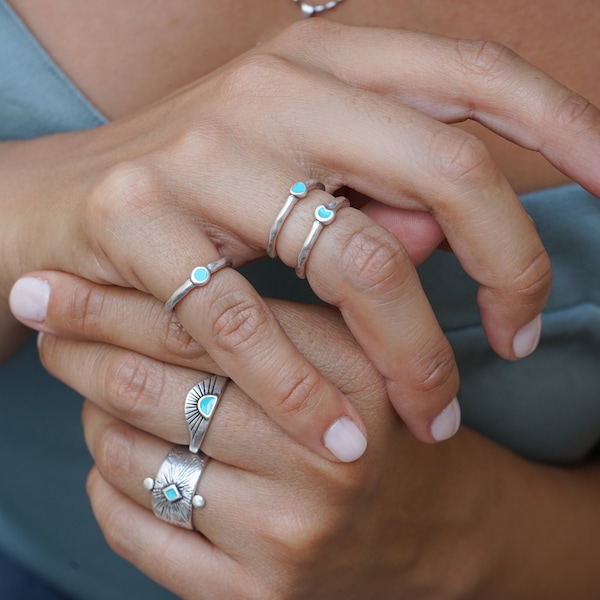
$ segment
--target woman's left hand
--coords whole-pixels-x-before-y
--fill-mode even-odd
[[[232,382],[226,387],[201,449],[211,457],[197,490],[206,500],[206,507],[193,510],[193,524],[203,535],[160,521],[151,513],[152,495],[142,487],[145,477],[155,477],[174,443],[186,447],[190,438],[183,411],[188,389],[218,367],[152,297],[130,290],[99,286],[61,274],[49,274],[53,292],[46,330],[64,327],[71,340],[46,333],[40,339],[40,353],[47,369],[90,399],[82,412],[86,439],[97,465],[89,477],[88,489],[97,520],[112,547],[148,575],[183,598],[201,600],[231,598],[332,600],[411,598],[564,598],[564,589],[549,574],[545,545],[537,527],[548,527],[548,513],[566,514],[561,489],[574,489],[568,474],[528,463],[464,428],[453,440],[433,446],[417,442],[404,427],[388,401],[383,380],[348,333],[338,314],[330,309],[270,301],[270,307],[298,348],[355,403],[373,440],[363,458],[351,464],[334,463],[313,454],[287,435]],[[58,319],[75,284],[102,298],[100,319]],[[577,574],[586,590],[590,589],[588,562],[580,560]],[[563,538],[556,551],[558,559],[568,558],[574,548]],[[83,325],[76,340],[73,323]],[[143,339],[131,333],[145,331]]]

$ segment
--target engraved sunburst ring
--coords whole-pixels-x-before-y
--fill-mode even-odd
[[[185,417],[190,433],[190,438],[189,451],[193,453],[197,453],[209,426],[211,418],[215,411],[219,402],[222,393],[229,380],[228,378],[216,375],[212,375],[202,380],[192,387],[187,395],[185,403]]]

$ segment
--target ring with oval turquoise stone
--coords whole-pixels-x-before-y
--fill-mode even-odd
[[[279,234],[284,223],[287,218],[298,201],[306,197],[310,191],[317,189],[325,191],[324,184],[316,180],[309,180],[305,182],[297,182],[292,185],[289,191],[289,194],[284,204],[277,215],[275,220],[270,230],[266,247],[267,255],[271,258],[277,258],[276,244]]]
[[[205,500],[203,496],[197,494],[197,490],[201,476],[209,459],[204,453],[192,454],[184,447],[174,446],[161,465],[156,478],[149,477],[144,480],[143,485],[144,489],[152,493],[152,506],[155,516],[171,524],[187,529],[194,530],[193,519],[193,508],[204,508]]]
[[[192,271],[187,281],[179,287],[165,303],[165,309],[169,311],[173,310],[176,304],[180,301],[193,289],[197,287],[202,287],[208,284],[213,274],[222,269],[228,267],[232,267],[233,263],[231,258],[223,257],[204,266],[195,267]]]
[[[306,276],[306,265],[311,252],[324,227],[332,223],[335,219],[338,210],[351,205],[347,198],[341,196],[334,198],[334,200],[326,205],[322,204],[316,207],[314,214],[315,218],[310,231],[306,238],[298,256],[295,271],[297,276],[303,280]]]
[[[198,452],[208,429],[210,422],[219,402],[221,395],[229,380],[228,377],[213,375],[203,379],[192,387],[186,396],[185,405],[185,417],[190,433],[190,439],[189,450],[192,454]]]

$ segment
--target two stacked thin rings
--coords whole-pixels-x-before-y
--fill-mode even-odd
[[[200,478],[209,459],[207,455],[200,451],[200,447],[217,406],[222,392],[229,381],[225,376],[212,375],[203,379],[192,387],[186,396],[185,407],[185,418],[190,434],[190,443],[188,449],[176,446],[170,451],[160,467],[156,478],[145,478],[143,485],[146,490],[152,492],[152,506],[154,514],[159,518],[171,524],[188,529],[193,529],[193,508],[200,509],[205,506],[205,498],[197,493]]]
[[[284,223],[298,201],[306,197],[310,191],[317,189],[324,191],[326,187],[321,182],[314,180],[310,180],[306,182],[297,182],[292,185],[289,191],[289,194],[283,206],[279,212],[270,230],[266,247],[267,255],[271,258],[277,258],[276,244],[279,234]]]
[[[343,207],[351,205],[345,197],[332,198],[331,202],[317,206],[314,215],[315,219],[298,255],[297,262],[295,269],[297,276],[302,279],[306,277],[306,265],[311,252],[323,228],[334,221],[338,210]],[[287,199],[277,215],[269,233],[266,249],[269,257],[276,258],[276,242],[284,223],[299,200],[306,197],[310,191],[317,189],[325,191],[325,187],[322,183],[315,180],[309,180],[305,182],[297,182],[292,185]]]

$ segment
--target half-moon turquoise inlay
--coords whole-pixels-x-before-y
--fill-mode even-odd
[[[206,267],[200,266],[202,267],[196,267],[192,272],[190,278],[192,282],[196,285],[203,285],[207,283],[210,277],[210,271]]]
[[[216,395],[209,394],[202,397],[198,402],[198,409],[203,417],[209,420],[215,408],[218,399]]]
[[[321,223],[327,224],[334,220],[336,214],[334,210],[328,208],[324,205],[320,205],[316,210],[316,217]]]
[[[298,197],[301,197],[307,194],[307,187],[305,183],[303,182],[297,182],[292,185],[290,189],[290,193]]]

